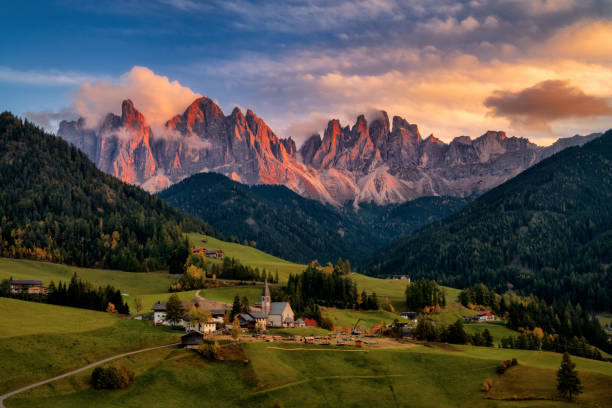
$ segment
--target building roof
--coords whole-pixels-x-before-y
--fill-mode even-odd
[[[269,298],[270,297],[270,293],[267,280],[266,278],[264,285],[264,287],[262,291],[262,297],[265,297]]]
[[[296,323],[305,323],[303,319],[300,318],[296,320]]]
[[[11,279],[11,284],[34,285],[42,285],[42,281],[38,280],[20,280],[14,279],[12,281]]]
[[[226,311],[225,309],[214,309],[209,312],[214,316],[225,315]]]
[[[155,311],[165,311],[166,309],[167,302],[158,301],[152,306],[152,310]],[[182,307],[187,310],[188,302],[183,301],[182,303]]]
[[[241,319],[247,322],[253,321],[254,320],[252,316],[249,314],[244,313],[239,315],[239,319]]]
[[[285,323],[289,323],[293,322],[293,319],[291,317],[287,316],[284,321]]]
[[[271,302],[269,315],[281,315],[284,310],[288,307],[290,307],[288,302]]]
[[[267,317],[264,313],[258,312],[250,312],[252,313],[248,313],[255,319],[265,319]]]

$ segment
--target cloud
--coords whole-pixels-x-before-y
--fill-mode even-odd
[[[148,68],[135,66],[128,72],[122,75],[118,81],[87,81],[83,83],[73,92],[73,108],[81,116],[85,118],[87,126],[95,127],[108,112],[120,113],[121,103],[124,99],[131,99],[137,109],[141,112],[152,127],[158,128],[173,116],[184,111],[188,105],[201,95],[182,85],[177,81],[171,81],[165,76],[158,75]]]
[[[94,76],[76,72],[52,70],[43,71],[29,70],[22,71],[0,66],[0,81],[12,83],[17,83],[31,85],[60,86],[73,85],[77,85],[85,81],[98,80],[102,78]]]
[[[57,130],[59,122],[62,120],[72,120],[77,119],[77,115],[71,108],[63,108],[57,111],[51,110],[46,110],[35,112],[27,111],[23,113],[23,116],[29,120],[42,127],[48,132],[54,132]]]
[[[515,92],[497,90],[483,102],[490,110],[489,114],[496,117],[503,117],[508,119],[513,127],[517,129],[531,129],[551,132],[550,122],[570,118],[591,118],[603,116],[612,116],[612,108],[604,98],[587,95],[581,89],[570,85],[569,81],[549,80],[538,83],[531,87]]]

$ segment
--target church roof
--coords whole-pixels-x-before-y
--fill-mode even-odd
[[[270,293],[267,280],[266,278],[265,282],[264,287],[262,291],[262,296],[270,298]]]
[[[285,308],[290,307],[288,302],[271,302],[269,315],[281,315]]]

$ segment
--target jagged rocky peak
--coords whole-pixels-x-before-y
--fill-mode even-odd
[[[58,134],[85,152],[100,169],[130,183],[137,184],[151,191],[157,191],[188,176],[204,171],[218,172],[248,184],[278,184],[285,185],[302,195],[340,206],[348,200],[359,202],[395,203],[430,195],[466,196],[485,192],[563,147],[584,143],[587,138],[574,138],[543,149],[523,138],[509,137],[502,131],[488,131],[476,139],[461,135],[448,144],[430,135],[422,140],[418,126],[399,116],[393,116],[391,123],[385,110],[369,116],[359,115],[352,125],[343,126],[338,119],[329,120],[322,136],[314,133],[298,149],[293,138],[279,139],[265,122],[250,109],[244,113],[237,106],[227,117],[214,101],[206,97],[199,97],[183,110],[165,123],[171,137],[153,135],[146,119],[128,98],[121,103],[121,115],[110,113],[94,128],[88,128],[83,119],[61,122]]]

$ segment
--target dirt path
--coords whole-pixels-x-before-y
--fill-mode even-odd
[[[147,348],[115,355],[71,371],[49,379],[45,380],[23,387],[0,396],[0,408],[6,408],[4,401],[8,398],[33,388],[53,382],[58,380],[89,369],[113,360],[140,353],[178,345],[181,343],[174,343],[172,344]]]

